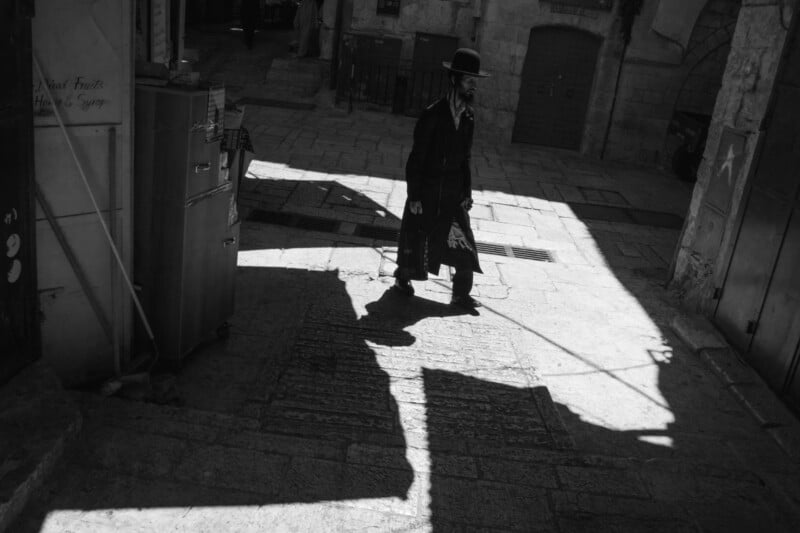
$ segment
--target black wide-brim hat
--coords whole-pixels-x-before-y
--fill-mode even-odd
[[[480,70],[480,56],[477,51],[467,48],[460,48],[455,52],[451,62],[446,61],[442,63],[445,69],[449,70],[450,72],[457,73],[469,76],[485,78],[490,76],[487,72]]]

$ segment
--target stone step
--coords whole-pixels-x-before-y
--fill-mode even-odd
[[[57,376],[43,363],[37,363],[28,367],[0,389],[0,531],[5,531],[53,471],[61,459],[65,449],[74,439],[80,430],[82,421],[81,413],[70,397],[62,388]]]

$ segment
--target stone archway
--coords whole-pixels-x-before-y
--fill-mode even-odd
[[[735,20],[719,28],[693,47],[688,49],[684,57],[682,69],[684,73],[675,94],[675,109],[712,115],[715,101],[722,83],[722,77],[730,50],[730,45],[736,22]]]
[[[664,146],[665,163],[685,179],[692,180],[702,157],[708,128],[721,85],[733,34],[736,26],[741,0],[709,0],[698,19],[683,58],[683,62],[672,86],[667,92],[667,101],[673,102],[673,113],[667,133]]]

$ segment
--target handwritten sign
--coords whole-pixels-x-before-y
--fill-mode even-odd
[[[108,123],[119,123],[122,119],[123,107],[127,104],[126,97],[130,50],[132,43],[132,28],[126,27],[121,14],[123,10],[121,0],[105,2],[74,0],[43,0],[44,4],[37,11],[37,16],[32,19],[34,52],[41,65],[45,80],[34,74],[32,100],[35,126],[50,126],[56,124],[52,105],[44,88],[49,88],[66,125]]]
[[[60,79],[35,80],[33,86],[33,104],[34,114],[38,116],[48,116],[53,114],[52,104],[48,97],[45,87],[49,88],[50,92],[59,108],[69,111],[76,111],[84,113],[101,110],[110,103],[110,98],[105,90],[106,86],[105,80],[79,75],[76,75]]]

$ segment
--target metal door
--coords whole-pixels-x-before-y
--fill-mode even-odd
[[[458,47],[458,37],[417,32],[416,36],[412,61],[412,69],[408,78],[404,105],[406,114],[412,116],[418,116],[432,101],[445,93],[448,86],[448,80],[447,71],[443,69],[442,61],[450,61]]]
[[[447,35],[440,35],[420,32],[416,32],[412,63],[413,70],[442,70],[442,61],[450,61],[454,53],[458,47],[458,37]]]
[[[720,301],[715,316],[716,321],[733,345],[745,353],[749,349],[755,326],[774,267],[791,210],[788,200],[793,197],[791,176],[777,168],[769,168],[781,163],[790,164],[787,159],[794,155],[782,145],[785,138],[780,136],[786,129],[781,122],[786,123],[785,117],[776,116],[776,120],[765,137],[758,170],[754,173],[752,188]]]
[[[346,32],[343,36],[341,57],[337,79],[337,100],[349,96],[358,101],[366,101],[382,105],[392,104],[394,89],[399,68],[402,40],[395,38]]]
[[[580,149],[601,38],[582,31],[568,28],[548,27],[531,29],[527,55],[523,68],[518,107],[512,141],[570,149]]]
[[[773,387],[781,391],[792,367],[800,336],[800,280],[797,275],[800,270],[800,206],[796,201],[789,225],[762,308],[748,353],[748,357],[752,364]]]
[[[798,345],[800,341],[800,268],[800,177],[796,171],[800,163],[800,130],[796,118],[800,113],[800,76],[793,76],[800,58],[798,43],[795,38],[789,46],[782,77],[776,87],[771,111],[740,230],[719,304],[714,319],[731,342],[738,348],[776,391],[793,398],[800,408],[800,382],[797,378]]]
[[[362,36],[359,48],[362,54],[360,61],[363,66],[359,67],[359,59],[356,64],[357,76],[361,78],[360,89],[366,96],[367,101],[383,105],[389,105],[393,100],[400,59],[402,44],[401,39],[378,36]]]
[[[32,2],[16,0],[0,0],[0,63],[6,71],[8,83],[0,84],[0,158],[3,162],[3,177],[0,181],[0,276],[0,384],[6,381],[39,355],[39,336],[37,324],[37,310],[34,209],[32,150],[33,145],[32,122],[31,26]]]

